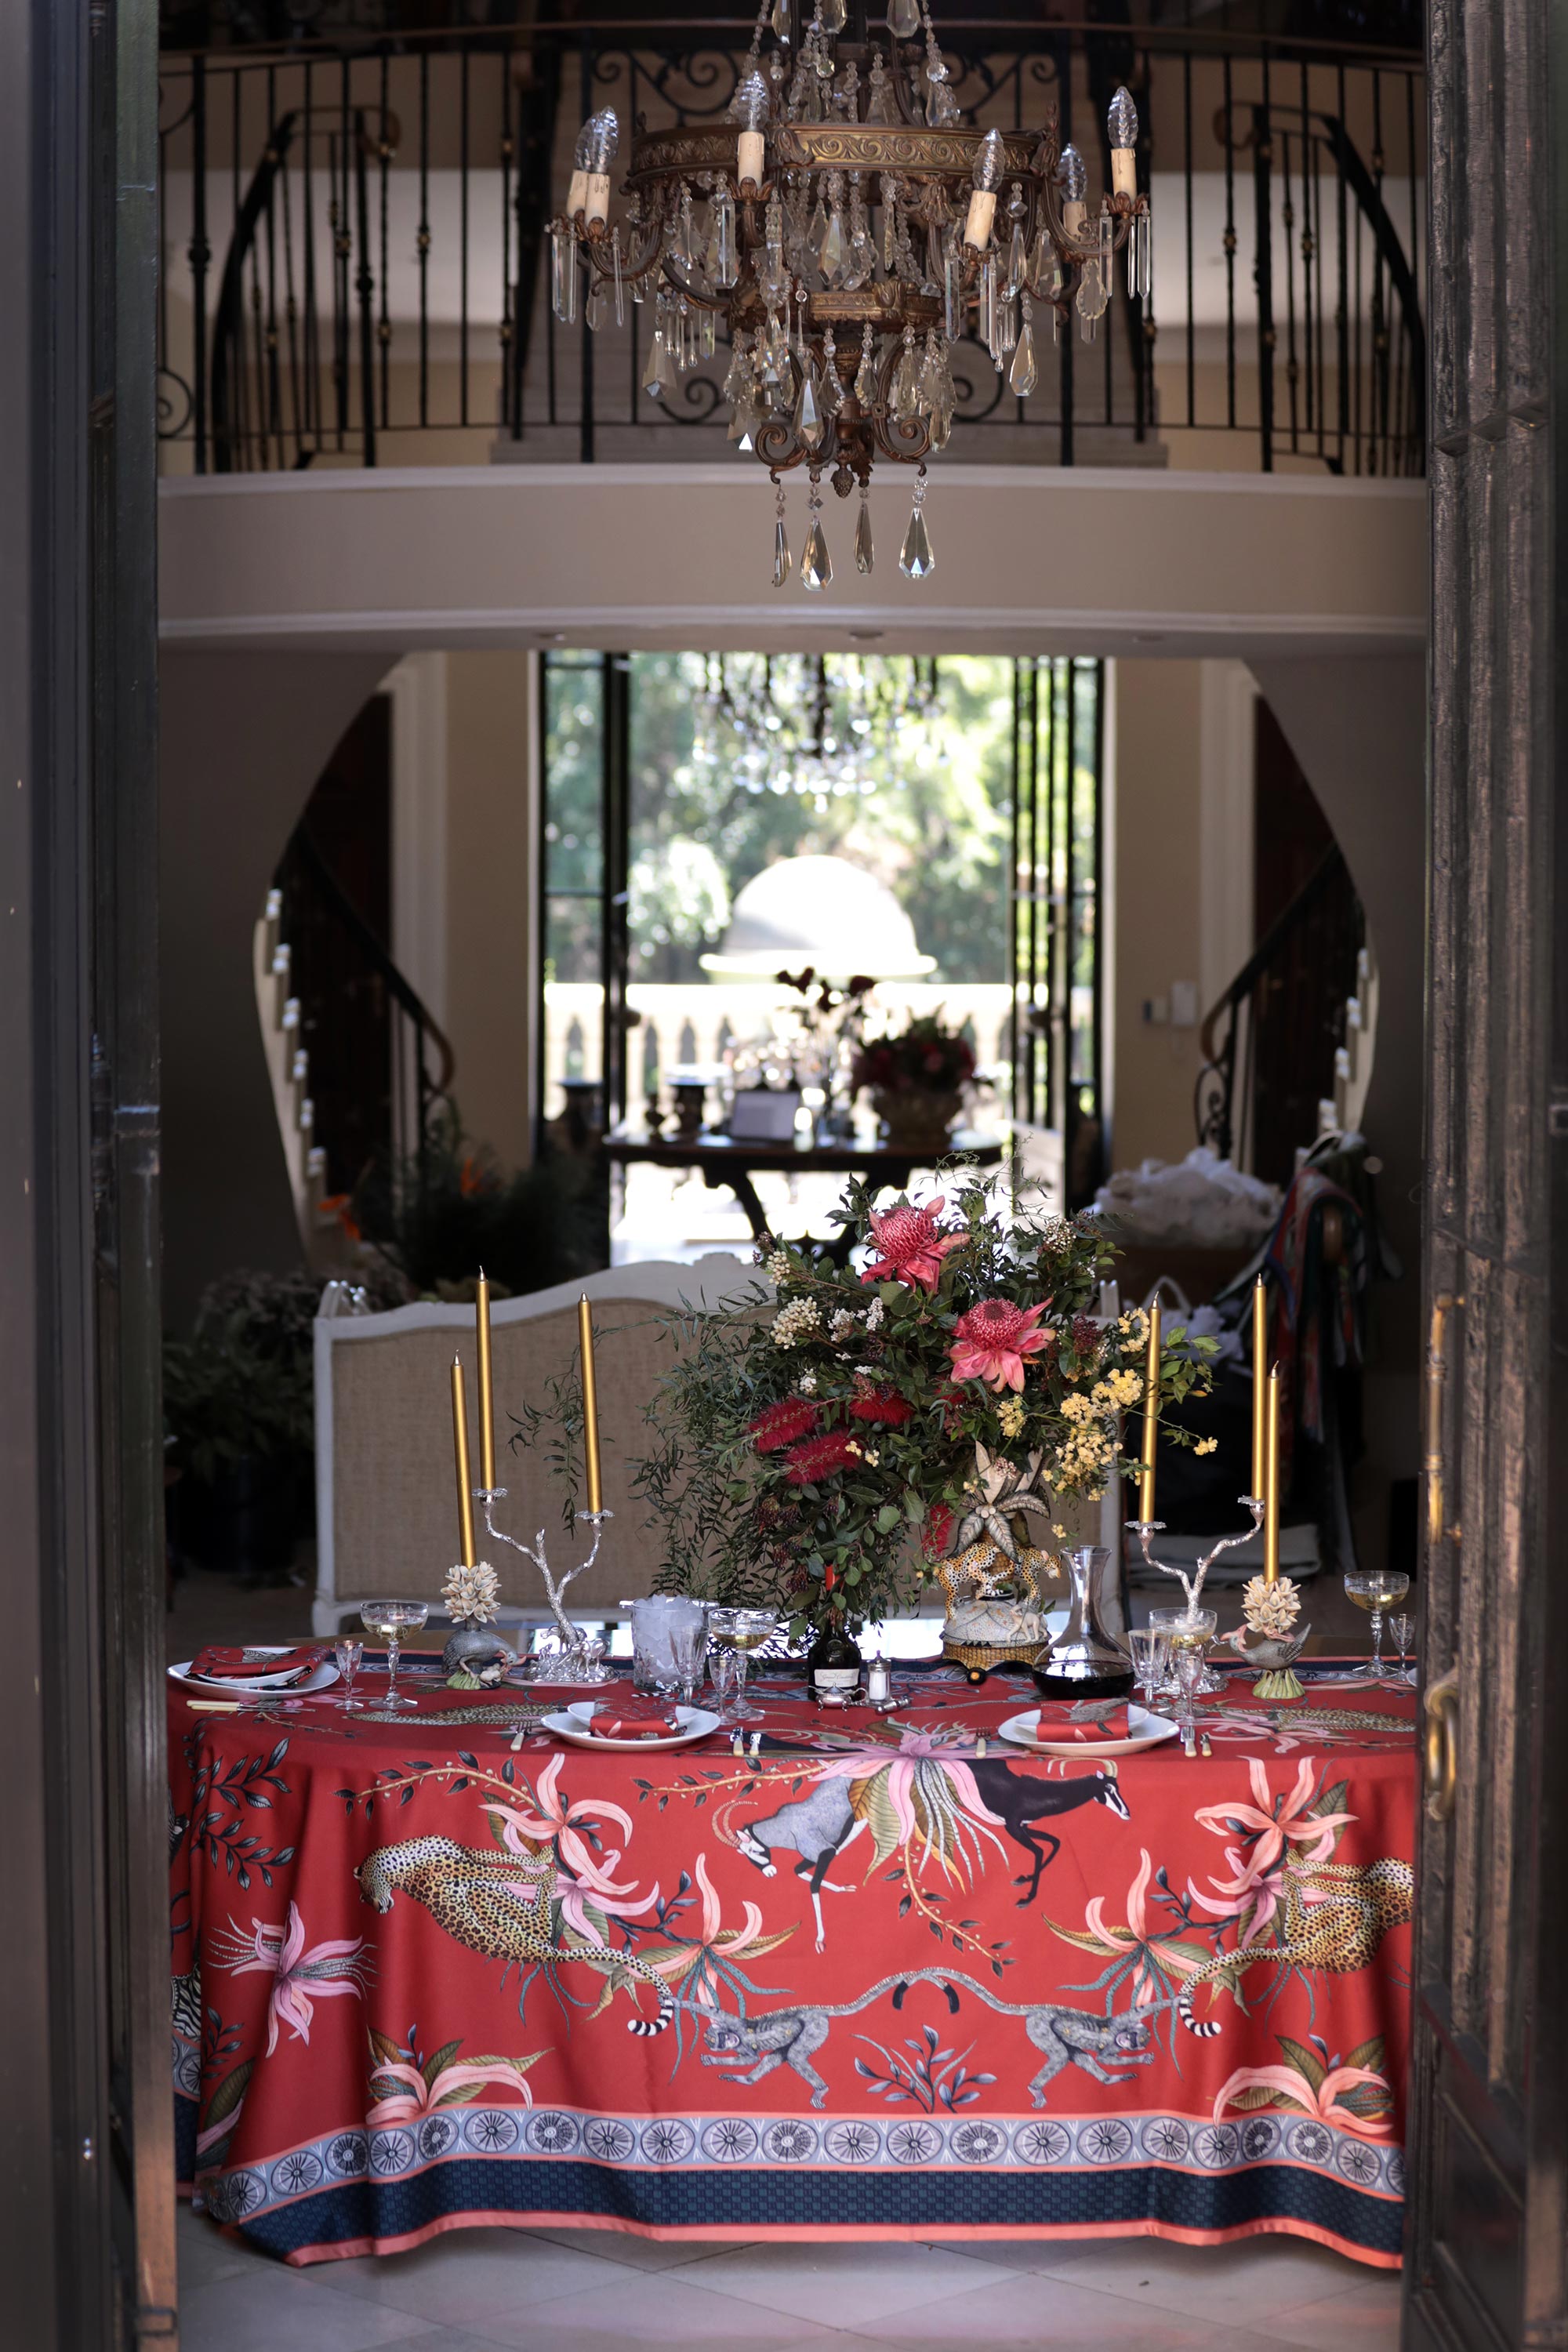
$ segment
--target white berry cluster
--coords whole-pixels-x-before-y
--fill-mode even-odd
[[[808,1298],[800,1298],[791,1302],[780,1310],[773,1324],[772,1334],[775,1346],[787,1348],[799,1344],[815,1335],[821,1324],[816,1304]]]
[[[452,1568],[442,1588],[442,1596],[454,1620],[475,1624],[488,1623],[499,1615],[500,1592],[499,1574],[490,1565],[481,1562],[471,1566],[457,1565]]]

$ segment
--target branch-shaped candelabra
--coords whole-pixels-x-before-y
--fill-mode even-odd
[[[1267,1506],[1263,1498],[1252,1496],[1237,1497],[1239,1506],[1251,1513],[1253,1523],[1250,1528],[1219,1540],[1198,1560],[1193,1572],[1153,1558],[1151,1548],[1152,1537],[1165,1528],[1163,1521],[1141,1518],[1126,1522],[1129,1530],[1138,1536],[1145,1565],[1179,1580],[1186,1594],[1188,1615],[1192,1615],[1196,1610],[1209,1568],[1223,1552],[1244,1544],[1263,1531]]]
[[[563,1637],[563,1680],[586,1684],[602,1683],[609,1678],[601,1643],[591,1639],[584,1628],[574,1623],[565,1610],[563,1595],[574,1579],[595,1565],[604,1526],[614,1515],[605,1508],[574,1514],[576,1521],[587,1524],[593,1530],[592,1543],[586,1556],[557,1577],[548,1564],[544,1529],[538,1530],[532,1547],[508,1534],[495,1525],[494,1506],[508,1494],[504,1487],[475,1487],[472,1499],[481,1506],[487,1534],[529,1559],[543,1579],[550,1611]]]

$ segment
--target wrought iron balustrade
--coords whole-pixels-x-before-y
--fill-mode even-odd
[[[652,126],[721,120],[732,95],[748,26],[731,22],[528,26],[362,37],[351,45],[170,54],[163,58],[160,339],[165,467],[205,472],[355,464],[718,454],[724,446],[723,345],[665,401],[644,389],[648,314],[628,302],[625,325],[560,327],[539,268],[545,225],[563,190],[579,120],[605,103]],[[1097,138],[1110,89],[1126,79],[1141,114],[1139,175],[1154,197],[1155,286],[1147,301],[1120,293],[1091,343],[1064,331],[1027,401],[1016,398],[977,342],[963,346],[959,410],[946,462],[1226,462],[1213,436],[1245,436],[1251,464],[1306,464],[1339,474],[1416,475],[1425,469],[1425,347],[1421,309],[1426,173],[1422,70],[1415,57],[1289,37],[1219,34],[1159,22],[1106,26],[966,22],[947,55],[960,100],[979,123],[1019,130],[1055,106],[1067,136]]]
[[[1335,1055],[1345,1043],[1349,1007],[1357,992],[1360,956],[1366,942],[1364,916],[1341,848],[1335,844],[1288,903],[1202,1024],[1199,1045],[1205,1059],[1194,1094],[1197,1141],[1273,1181],[1289,1181],[1297,1147],[1310,1141],[1318,1127],[1317,1104],[1334,1094]]]

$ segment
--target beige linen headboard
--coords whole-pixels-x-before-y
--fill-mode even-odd
[[[331,1634],[368,1598],[383,1594],[436,1601],[458,1553],[457,1499],[450,1410],[450,1364],[456,1352],[467,1367],[470,1433],[478,1478],[475,1321],[472,1308],[422,1304],[375,1316],[319,1318],[314,1328],[319,1572],[312,1618],[317,1634]],[[605,1501],[612,1514],[594,1568],[573,1581],[567,1604],[577,1612],[647,1592],[660,1559],[658,1535],[643,1526],[647,1508],[629,1494],[629,1463],[650,1450],[643,1410],[676,1356],[660,1319],[682,1302],[712,1307],[758,1277],[733,1255],[712,1255],[691,1265],[659,1262],[617,1268],[492,1307],[498,1482],[509,1491],[495,1511],[498,1525],[531,1544],[542,1526],[553,1570],[580,1556],[562,1528],[563,1491],[548,1474],[548,1432],[535,1448],[510,1446],[509,1409],[545,1405],[547,1382],[574,1374],[577,1344],[577,1299],[584,1290],[593,1302]],[[531,1565],[506,1546],[484,1541],[477,1549],[500,1574],[504,1615],[545,1609],[543,1583]]]

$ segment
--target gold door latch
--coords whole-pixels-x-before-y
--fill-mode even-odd
[[[1449,1316],[1466,1306],[1463,1294],[1443,1294],[1435,1298],[1431,1307],[1426,1377],[1426,1439],[1425,1461],[1429,1547],[1436,1548],[1446,1537],[1458,1544],[1461,1531],[1458,1524],[1445,1526],[1444,1404],[1448,1365],[1446,1351],[1447,1329]]]
[[[1445,1822],[1451,1818],[1455,1807],[1458,1776],[1458,1670],[1457,1666],[1431,1685],[1425,1696],[1424,1776],[1426,1811],[1433,1822]]]

